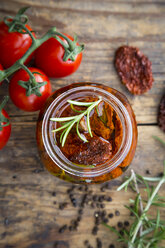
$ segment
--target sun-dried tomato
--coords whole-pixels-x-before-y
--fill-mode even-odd
[[[153,82],[153,78],[151,64],[150,60],[137,48],[135,47],[125,46],[121,46],[116,52],[115,59],[115,63],[116,69],[121,79],[123,84],[127,87],[130,92],[135,95],[139,95],[143,94],[149,90],[151,89]]]
[[[98,105],[98,109],[94,111],[93,115],[91,117],[91,121],[92,131],[97,135],[107,140],[109,140],[111,139],[111,135],[114,130],[114,124],[112,120],[113,118],[113,113],[114,111],[110,105],[106,103],[102,102]]]
[[[110,104],[106,102],[102,101],[97,107],[91,111],[90,116],[90,124],[93,137],[91,137],[88,131],[86,116],[81,119],[79,123],[79,130],[81,134],[86,138],[88,142],[84,143],[84,142],[78,135],[76,130],[76,126],[73,127],[68,135],[64,147],[61,146],[60,138],[62,131],[56,134],[58,144],[62,152],[65,156],[67,158],[74,163],[78,164],[89,165],[99,165],[104,163],[111,159],[117,152],[120,148],[122,142],[123,136],[122,124],[120,119],[116,112]],[[72,116],[77,114],[73,108],[73,106],[69,106],[63,111],[62,116]],[[86,98],[82,99],[86,102],[91,101],[97,100],[91,96],[90,99]],[[76,111],[80,111],[85,108],[81,106],[75,106]]]
[[[158,116],[158,124],[161,129],[165,132],[165,94],[164,94],[160,102]]]
[[[112,156],[112,148],[111,143],[102,138],[97,136],[94,133],[92,138],[88,133],[84,133],[84,134],[88,141],[89,142],[85,143],[77,136],[79,135],[75,135],[71,132],[68,136],[70,137],[66,140],[65,146],[60,148],[62,151],[69,160],[73,162],[78,164],[91,165],[95,165],[103,163],[110,159]]]

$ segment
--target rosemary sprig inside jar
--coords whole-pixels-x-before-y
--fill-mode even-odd
[[[80,114],[74,116],[54,118],[50,118],[51,121],[64,123],[65,122],[62,126],[56,129],[52,130],[52,132],[57,132],[63,130],[63,131],[60,136],[60,141],[63,147],[66,141],[68,135],[71,130],[76,123],[76,131],[79,138],[85,142],[89,142],[88,141],[85,137],[86,136],[82,136],[79,130],[79,125],[81,120],[85,115],[86,117],[86,118],[88,133],[89,133],[91,137],[93,137],[91,129],[90,120],[90,114],[93,109],[97,106],[98,106],[101,101],[102,101],[102,97],[100,96],[99,95],[99,100],[92,102],[82,102],[70,100],[67,101],[70,105],[72,109],[76,112],[80,112]],[[82,111],[79,111],[74,108],[73,105],[79,106],[82,107],[86,107],[88,108]]]

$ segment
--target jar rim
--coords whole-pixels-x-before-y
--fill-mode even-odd
[[[45,112],[42,124],[42,137],[44,146],[48,154],[54,163],[59,167],[66,173],[85,178],[100,176],[110,172],[118,166],[124,160],[128,153],[130,149],[132,142],[132,123],[128,111],[124,105],[116,96],[109,92],[101,88],[97,87],[97,83],[93,86],[88,83],[88,85],[82,86],[77,86],[64,92],[55,98],[49,106]],[[52,131],[52,125],[50,119],[53,116],[50,114],[57,112],[67,101],[69,99],[75,100],[79,95],[84,96],[85,95],[91,95],[95,97],[102,96],[103,100],[107,102],[111,105],[118,115],[122,124],[123,131],[123,135],[121,144],[119,149],[115,155],[111,159],[100,165],[92,168],[87,165],[77,165],[66,158],[58,146],[57,146],[51,131]]]

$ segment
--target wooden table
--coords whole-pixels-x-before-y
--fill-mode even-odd
[[[71,34],[78,33],[79,41],[85,43],[85,49],[82,63],[78,71],[69,77],[57,80],[52,80],[53,91],[70,83],[81,81],[90,81],[103,83],[124,93],[130,101],[135,112],[138,125],[139,136],[136,154],[131,166],[136,171],[144,176],[147,168],[153,176],[161,172],[164,156],[164,147],[157,141],[153,139],[152,134],[165,139],[163,132],[157,127],[157,111],[160,99],[163,93],[165,82],[165,0],[159,0],[139,0],[135,1],[117,0],[75,0],[55,0],[34,0],[0,0],[0,7],[1,18],[8,14],[14,15],[21,6],[32,6],[28,13],[32,27],[40,34],[44,33],[49,27],[56,26],[58,30]],[[59,228],[64,224],[70,225],[71,220],[76,219],[78,208],[71,205],[67,192],[71,185],[50,175],[42,166],[37,151],[35,135],[35,128],[38,113],[27,113],[17,109],[10,101],[7,107],[12,123],[12,135],[6,147],[0,151],[0,225],[0,248],[10,247],[29,248],[81,248],[85,247],[84,240],[88,239],[93,247],[96,247],[96,236],[92,235],[91,231],[94,225],[94,213],[97,209],[90,208],[90,204],[85,206],[82,220],[76,232],[67,230],[59,234]],[[139,47],[151,60],[155,82],[152,88],[147,94],[141,96],[132,96],[120,82],[114,68],[114,52],[119,46],[127,43],[130,45]],[[116,187],[121,183],[122,177],[109,183],[110,188],[101,193],[99,185],[90,186],[88,190],[94,194],[112,196],[113,202],[105,202],[105,208],[108,213],[114,213],[116,209],[120,211],[120,217],[112,218],[109,223],[114,226],[120,220],[130,219],[129,213],[124,207],[128,200],[134,194],[130,193],[116,192]],[[103,242],[103,248],[108,248],[110,243],[116,243],[116,237],[105,226],[100,226],[97,237],[101,238]],[[84,193],[77,186],[74,193],[79,200]],[[8,90],[3,86],[0,90],[0,100]],[[59,204],[65,202],[69,203],[64,210],[59,210]],[[162,212],[162,218],[165,218],[165,212]],[[129,168],[127,174],[131,173]],[[116,247],[123,247],[118,244]],[[56,191],[56,196],[52,193]]]

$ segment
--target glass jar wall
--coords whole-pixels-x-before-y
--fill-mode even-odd
[[[137,127],[134,113],[126,97],[118,91],[107,86],[93,83],[75,83],[62,88],[54,92],[48,99],[44,107],[40,112],[37,124],[37,143],[42,162],[50,173],[62,179],[75,183],[83,183],[87,184],[94,183],[101,183],[115,178],[121,175],[129,166],[134,156],[137,143]],[[106,141],[111,143],[111,157],[110,154],[110,149],[108,150],[105,145],[106,139],[103,144],[102,140],[106,138],[104,131],[104,126],[98,126],[100,125],[97,119],[90,117],[92,130],[96,141],[96,136],[99,141],[95,142],[95,154],[89,151],[88,154],[88,161],[93,161],[94,165],[84,164],[86,160],[82,159],[77,161],[73,159],[69,159],[66,154],[67,150],[69,150],[69,143],[74,148],[71,150],[76,152],[76,158],[79,154],[83,157],[83,151],[79,152],[84,146],[81,140],[74,142],[73,135],[67,137],[68,141],[66,144],[67,149],[63,149],[58,141],[58,134],[52,131],[54,128],[55,123],[49,120],[53,117],[59,117],[62,113],[66,113],[69,104],[66,100],[82,101],[82,99],[97,99],[101,96],[103,103],[111,109],[112,109],[115,116],[115,123],[112,116],[112,119],[115,124],[105,128],[114,129],[108,133],[110,133],[110,138]],[[97,150],[97,146],[98,142],[101,142],[98,147],[103,150],[101,154]],[[115,143],[111,142],[113,136]],[[80,161],[84,161],[81,163],[77,163]]]

